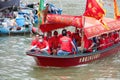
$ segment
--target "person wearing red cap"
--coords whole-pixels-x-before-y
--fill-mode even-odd
[[[67,36],[67,31],[68,30],[64,29],[62,31],[62,36],[59,41],[60,49],[57,53],[58,56],[62,56],[69,55],[71,52],[72,54],[72,49],[74,48],[76,52],[76,49],[74,43],[73,43],[71,38]]]

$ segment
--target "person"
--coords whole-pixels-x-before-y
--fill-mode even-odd
[[[56,31],[54,31],[52,39],[52,54],[55,55],[57,54],[58,49],[58,45],[59,41],[58,32]]]
[[[118,30],[118,40],[120,43],[120,30]]]
[[[36,42],[32,48],[32,49],[39,50],[42,54],[46,54],[49,55],[50,53],[49,45],[47,41],[45,40],[44,39],[44,35],[42,34],[39,35],[39,41],[38,38],[37,38]]]
[[[59,56],[63,56],[68,55],[72,53],[72,49],[74,48],[76,52],[76,49],[74,43],[73,44],[72,39],[67,36],[67,31],[68,30],[64,29],[62,31],[62,36],[59,41],[60,50],[58,50],[57,55]]]
[[[114,34],[114,38],[115,38],[114,42],[116,45],[119,41],[119,31],[115,31]]]
[[[81,45],[81,35],[79,34],[81,34],[79,29],[76,28],[75,33],[73,33],[73,36],[75,40],[78,47],[82,46]]]
[[[35,36],[32,41],[31,44],[31,48],[37,44],[39,40],[39,35],[38,34],[36,35]]]
[[[48,42],[50,50],[51,52],[52,50],[52,41],[53,43],[52,37],[52,33],[53,32],[49,31],[47,32],[47,36],[43,38]]]
[[[106,48],[107,48],[106,42],[107,42],[106,38],[105,40],[106,34],[101,34],[103,35],[100,35],[99,39],[99,43],[98,50],[102,50]]]
[[[94,43],[92,39],[88,39],[86,35],[84,33],[84,39],[83,37],[84,44],[84,48],[83,52],[85,53],[92,52],[93,51],[93,47],[95,43]]]

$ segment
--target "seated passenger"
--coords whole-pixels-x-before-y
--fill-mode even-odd
[[[37,44],[39,40],[39,35],[37,35],[39,34],[35,35],[34,39],[32,40],[31,45],[33,46],[37,45]],[[32,48],[32,47],[31,46],[31,48]]]
[[[69,31],[67,31],[67,36],[70,37],[73,41],[73,37],[71,32]]]
[[[83,39],[84,43],[84,51],[83,52],[85,53],[94,51],[93,50],[93,48],[94,44],[92,40],[93,39],[88,39],[85,34]]]
[[[118,30],[119,40],[120,43],[120,30]]]
[[[94,44],[93,49],[93,51],[97,51],[98,50],[99,42],[98,37],[93,37],[92,40]]]
[[[50,49],[51,52],[52,50],[52,40],[53,42],[52,37],[52,32],[51,31],[47,32],[47,36],[43,38],[48,42]]]
[[[115,31],[114,36],[115,40],[115,44],[117,44],[119,41],[119,32],[117,31]]]
[[[50,51],[48,42],[45,40],[44,41],[44,36],[45,35],[41,34],[39,36],[39,42],[38,40],[35,46],[34,45],[32,49],[37,50],[38,50],[43,54],[50,54]]]
[[[107,47],[109,47],[113,45],[115,41],[115,37],[113,32],[111,33],[109,33],[107,38],[108,40],[108,42],[106,42]],[[107,44],[108,44],[108,45],[107,46]]]
[[[99,39],[99,43],[98,50],[102,50],[106,48],[107,47],[105,37],[104,35],[101,35]]]
[[[63,56],[68,55],[72,53],[72,49],[74,48],[76,52],[75,44],[74,46],[74,44],[71,39],[72,38],[67,37],[67,31],[68,30],[64,29],[62,31],[62,36],[59,41],[60,49],[57,53],[58,56]]]
[[[57,54],[58,49],[58,45],[59,41],[58,32],[56,31],[54,31],[52,39],[52,54],[55,55]]]
[[[74,34],[73,32],[73,38],[74,38],[76,42],[78,47],[81,46],[81,37],[80,32],[77,28]]]

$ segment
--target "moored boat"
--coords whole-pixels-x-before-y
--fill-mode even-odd
[[[85,16],[78,16],[62,15],[48,14],[46,20],[47,18],[47,23],[41,24],[40,26],[40,30],[44,32],[55,30],[60,28],[64,28],[68,26],[72,26],[76,27],[80,29],[82,29],[83,33],[88,37],[86,38],[91,38],[102,35],[103,34],[112,32],[120,30],[120,20],[118,19],[107,18],[103,17],[104,13],[101,9],[100,7],[98,10],[100,10],[100,14],[98,15],[97,16],[98,11],[96,11],[96,14],[92,14],[93,13],[89,10],[90,11],[85,10],[87,11],[85,12],[91,12],[91,14],[86,13],[83,15]],[[116,43],[118,44],[115,43],[111,46],[108,47],[101,50],[98,50],[90,52],[85,52],[79,51],[78,53],[70,55],[65,56],[49,55],[45,55],[39,52],[35,51],[31,51],[31,50],[26,52],[27,54],[28,55],[34,57],[35,60],[38,66],[49,67],[70,67],[77,66],[79,65],[88,63],[105,57],[118,53],[120,49],[120,42]],[[96,0],[92,0],[93,3],[97,1]],[[98,5],[97,7],[93,5],[91,6],[94,6],[97,10]],[[91,0],[87,0],[88,2]],[[103,18],[101,19],[100,19],[101,17]],[[89,18],[88,16],[89,14]],[[93,16],[95,15],[95,17]]]
[[[0,35],[9,35],[28,34],[33,33],[33,28],[34,18],[33,20],[34,16],[35,13],[31,12],[34,10],[30,8],[25,7],[27,8],[20,7],[20,0],[9,0],[11,1],[1,2],[0,3],[1,4],[2,4],[0,8]],[[8,5],[6,4],[9,3]]]
[[[30,20],[27,20],[23,17],[18,17],[17,16],[16,21],[15,23],[18,25],[10,26],[13,24],[11,20],[9,19],[11,18],[1,18],[0,21],[1,19],[0,24],[0,35],[6,35],[19,34],[23,34],[32,33],[32,29],[33,25]]]

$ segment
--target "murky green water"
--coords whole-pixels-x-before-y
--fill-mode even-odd
[[[30,35],[26,35],[28,36],[0,36],[0,80],[120,80],[120,53],[117,54],[94,62],[89,64],[83,65],[78,67],[68,68],[41,68],[37,66],[36,65],[34,59],[31,57],[26,55],[25,51],[28,49],[29,49],[31,39]],[[85,4],[84,0],[48,0],[54,3],[56,3],[57,6],[61,6],[62,9],[63,7],[63,12],[64,14],[81,15],[84,10],[84,4]],[[112,11],[113,13],[111,6],[110,6],[106,9],[109,10],[110,10],[108,15],[105,15],[111,17]],[[106,4],[112,3],[111,2],[112,0],[105,0]]]

